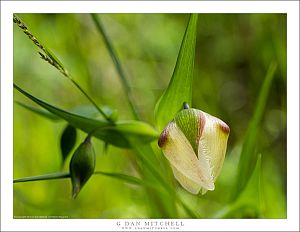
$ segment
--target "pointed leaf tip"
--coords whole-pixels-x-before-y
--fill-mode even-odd
[[[191,14],[181,45],[172,77],[167,88],[163,94],[158,101],[155,107],[155,118],[158,129],[162,130],[168,122],[170,122],[177,112],[182,109],[183,101],[186,105],[191,104],[192,96],[192,89],[193,75],[195,52],[196,43],[197,27],[197,14]]]

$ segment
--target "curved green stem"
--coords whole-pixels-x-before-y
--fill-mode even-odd
[[[81,87],[74,79],[69,76],[67,76],[71,81],[84,95],[95,107],[104,118],[108,121],[112,123],[114,122],[105,114],[105,113],[94,101]]]
[[[26,182],[39,181],[47,180],[58,179],[70,178],[70,173],[66,172],[61,172],[63,173],[54,173],[42,175],[27,177],[14,179],[13,182],[14,183]],[[141,185],[142,182],[143,181],[138,178],[133,176],[125,175],[127,174],[116,173],[104,172],[100,171],[96,171],[93,173],[97,175],[98,174],[108,176],[114,178],[124,180],[133,184]]]
[[[95,14],[91,14],[93,20],[98,30],[103,37],[104,41],[115,66],[116,69],[122,82],[127,98],[129,104],[132,112],[135,118],[135,119],[139,119],[139,116],[135,108],[134,101],[132,96],[131,89],[125,75],[125,73],[118,58],[110,40],[104,29],[104,28],[100,20]]]

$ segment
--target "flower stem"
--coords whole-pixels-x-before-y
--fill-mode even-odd
[[[81,87],[75,80],[68,75],[68,79],[70,79],[73,84],[83,93],[86,98],[90,101],[106,120],[113,123],[113,122],[105,113],[94,101]]]
[[[70,174],[68,173],[50,173],[52,174],[48,174],[36,176],[27,177],[15,179],[14,178],[13,183],[25,182],[36,181],[46,180],[55,179],[69,178],[70,176]]]
[[[119,75],[121,81],[123,85],[127,98],[129,104],[132,112],[135,119],[139,119],[139,116],[136,110],[136,109],[132,95],[131,89],[125,75],[125,73],[118,58],[110,40],[104,29],[104,28],[100,20],[95,14],[91,14],[93,20],[98,30],[101,34],[107,47],[112,60]]]

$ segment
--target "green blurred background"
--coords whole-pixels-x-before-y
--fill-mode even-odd
[[[262,174],[261,178],[264,194],[263,213],[259,215],[250,207],[244,207],[231,213],[226,217],[239,218],[286,218],[286,89],[286,14],[199,14],[193,93],[193,107],[203,110],[224,120],[231,128],[226,158],[221,174],[216,183],[216,190],[203,196],[195,196],[186,192],[178,185],[177,192],[192,209],[208,219],[220,211],[227,201],[232,189],[242,144],[252,115],[261,85],[271,62],[275,61],[278,66],[268,99],[267,106],[257,139],[257,152],[262,154]],[[154,106],[170,80],[189,15],[185,14],[101,14],[99,16],[116,50],[128,78],[139,113],[142,119],[154,126]],[[17,14],[27,25],[30,31],[59,58],[82,87],[101,105],[107,105],[118,110],[120,119],[132,119],[131,111],[125,97],[125,93],[107,49],[89,14]],[[71,200],[71,183],[69,179],[19,183],[14,184],[14,216],[67,216],[71,218],[149,218],[148,207],[141,188],[105,176],[93,175],[76,200]],[[59,140],[66,123],[50,121],[14,104],[14,178],[50,173],[68,169],[68,161],[62,169]],[[14,25],[14,82],[35,96],[63,109],[89,104],[82,94],[54,68],[39,58],[38,50],[16,25]],[[110,146],[106,153],[102,141],[93,139],[97,157],[96,170],[125,173],[136,176],[134,152]],[[14,90],[14,101],[18,101],[34,106],[34,104]],[[81,132],[77,138],[77,145],[84,139],[85,134]],[[188,216],[179,210],[178,217],[183,219]]]

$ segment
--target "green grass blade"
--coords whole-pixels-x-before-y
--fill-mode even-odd
[[[136,143],[133,145],[137,155],[138,159],[140,160],[144,167],[148,169],[153,176],[163,187],[165,189],[169,192],[171,192],[173,191],[170,185],[166,181],[159,171],[159,167],[158,169],[156,165],[158,165],[157,160],[154,160],[154,153],[152,152],[152,148],[148,145],[138,144],[140,143]]]
[[[50,173],[52,174],[48,174],[36,176],[27,177],[15,179],[14,178],[13,183],[27,182],[38,181],[48,180],[57,179],[70,178],[70,174],[68,173]],[[93,175],[102,175],[111,177],[119,180],[124,181],[128,183],[138,185],[142,185],[143,181],[140,179],[136,177],[124,174],[118,173],[105,172],[99,171],[95,171]]]
[[[200,219],[201,217],[188,206],[190,205],[188,205],[184,202],[180,199],[182,198],[177,197],[179,198],[177,199],[180,204],[181,204],[183,208],[192,220],[193,219]]]
[[[239,218],[243,213],[243,210],[250,207],[257,217],[261,218],[263,213],[264,204],[262,184],[261,181],[262,175],[262,171],[261,154],[258,154],[254,169],[245,187],[236,200],[236,201],[230,203],[221,209],[212,216],[212,218],[227,218],[234,217],[235,213],[239,214]]]
[[[136,109],[132,95],[131,89],[128,82],[124,71],[117,55],[111,41],[108,36],[100,20],[95,14],[91,14],[93,20],[95,24],[97,29],[102,36],[104,40],[106,46],[112,59],[121,81],[127,97],[128,102],[130,106],[132,112],[135,118],[135,119],[139,119],[139,116],[136,110]]]
[[[138,158],[146,169],[151,173],[151,175],[157,182],[156,187],[158,191],[160,187],[164,190],[163,194],[168,194],[168,199],[169,203],[175,206],[174,203],[177,201],[191,218],[200,218],[200,216],[195,212],[181,199],[179,195],[177,195],[175,190],[171,185],[165,178],[159,170],[161,170],[154,165],[158,165],[153,159],[155,156],[153,152],[151,147],[147,143],[146,145],[142,145],[137,143],[136,142],[134,146]],[[151,177],[147,176],[145,178],[151,179]],[[144,175],[148,173],[144,171]]]
[[[172,120],[174,116],[183,106],[183,102],[186,102],[191,105],[192,97],[192,89],[193,75],[195,52],[197,29],[197,14],[191,14],[182,42],[181,46],[174,71],[172,77],[166,90],[161,97],[157,103],[155,109],[155,117],[157,125],[159,130],[161,130],[165,127],[168,122]]]
[[[140,121],[119,121],[113,124],[109,122],[103,120],[97,119],[93,119],[77,115],[58,108],[51,105],[33,96],[14,84],[14,88],[27,97],[45,109],[68,122],[73,126],[86,132],[87,133],[93,132],[93,136],[94,136],[104,141],[119,147],[131,147],[130,142],[139,141],[137,142],[147,143],[152,141],[158,138],[158,132],[148,124]]]
[[[176,194],[169,184],[166,180],[164,173],[153,151],[151,146],[148,144],[144,144],[134,143],[133,145],[137,159],[137,163],[141,172],[141,177],[148,183],[152,184],[144,186],[145,192],[146,193],[145,198],[147,199],[149,206],[149,214],[151,218],[161,218],[172,217],[176,218],[177,216],[176,202],[175,199]]]
[[[70,109],[69,112],[78,115],[85,117],[92,118],[94,118],[100,115],[103,116],[103,115],[98,113],[100,112],[92,105],[81,105]],[[51,120],[56,121],[62,120],[62,119],[54,114],[50,113],[49,111],[43,110],[40,109],[32,106],[30,106],[21,102],[15,101],[15,103],[16,103],[24,108],[41,116]],[[118,117],[118,113],[116,109],[111,108],[107,106],[102,106],[104,107],[100,107],[105,114],[110,118],[114,119]]]
[[[277,65],[273,63],[270,65],[259,94],[254,113],[248,127],[245,138],[241,153],[240,160],[238,166],[238,170],[235,187],[233,190],[232,201],[236,199],[246,186],[249,179],[255,167],[258,156],[257,152],[255,152],[255,149],[259,125],[262,119],[269,92],[275,72]]]
[[[52,120],[57,121],[61,120],[61,118],[56,116],[55,114],[50,113],[47,111],[39,109],[35,107],[30,106],[20,102],[15,102],[19,105],[28,110],[30,110],[30,111],[35,113],[45,118]]]
[[[18,26],[38,48],[39,48],[44,52],[39,52],[41,58],[47,62],[58,70],[76,86],[80,91],[95,107],[103,116],[107,121],[112,121],[102,110],[88,94],[81,87],[71,76],[64,66],[63,65],[61,61],[47,48],[29,31],[25,23],[19,18],[14,14],[13,16],[13,20]]]
[[[68,173],[53,173],[49,174],[42,175],[27,177],[14,179],[13,182],[14,183],[27,182],[38,181],[47,180],[56,179],[69,178],[70,176],[70,174]]]

